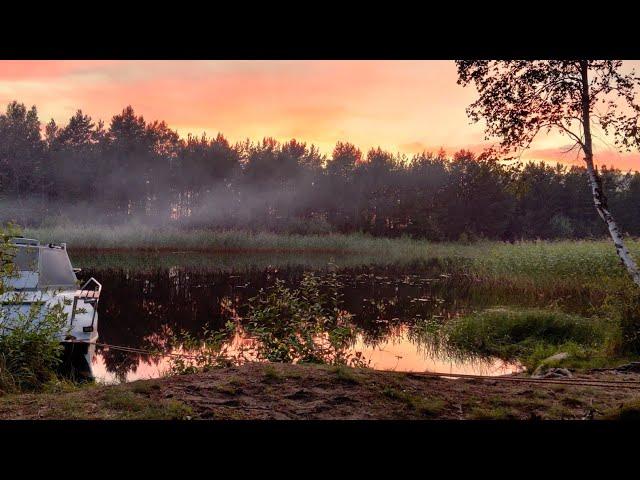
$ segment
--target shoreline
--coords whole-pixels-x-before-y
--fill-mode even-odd
[[[388,372],[334,366],[250,363],[242,366],[214,369],[204,373],[174,376],[151,380],[141,380],[119,385],[62,386],[58,393],[31,393],[0,396],[0,419],[138,419],[201,420],[354,419],[508,420],[611,419],[640,418],[640,397],[637,388],[613,388],[604,386],[504,381],[495,376],[484,379],[437,377],[415,373]],[[588,382],[599,381],[640,381],[640,373],[606,370],[576,372],[571,380]]]

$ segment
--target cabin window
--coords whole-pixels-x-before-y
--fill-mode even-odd
[[[39,248],[19,247],[16,252],[14,259],[14,264],[17,271],[24,272],[29,271],[34,272],[38,272]]]

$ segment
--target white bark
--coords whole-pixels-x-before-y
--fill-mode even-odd
[[[630,254],[624,243],[622,235],[607,205],[607,200],[602,187],[601,179],[594,167],[593,158],[592,138],[590,128],[590,109],[591,105],[589,93],[588,74],[588,62],[584,60],[580,62],[580,66],[582,81],[582,119],[584,134],[584,142],[582,146],[585,156],[585,162],[587,166],[588,175],[596,210],[607,226],[618,256],[632,278],[636,285],[640,286],[640,270]]]
[[[601,185],[600,179],[591,162],[587,162],[588,166],[587,168],[594,201],[597,210],[601,218],[605,221],[612,239],[618,256],[636,284],[640,287],[640,270],[630,254],[624,243],[622,235],[614,219],[607,206]]]

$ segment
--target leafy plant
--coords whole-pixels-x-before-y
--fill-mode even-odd
[[[3,331],[0,335],[0,391],[17,391],[38,389],[48,382],[56,378],[56,370],[61,361],[60,355],[62,348],[58,336],[66,323],[66,316],[60,303],[46,308],[42,302],[33,302],[30,307],[28,313],[15,312],[12,316],[11,326],[0,327]],[[0,324],[6,319],[5,314],[0,314]],[[5,307],[2,312],[8,312]]]
[[[175,375],[191,374],[240,363],[241,353],[235,357],[230,351],[229,339],[235,331],[235,323],[227,322],[225,329],[220,331],[204,329],[201,337],[198,338],[185,331],[173,336],[170,342],[173,346],[178,346],[179,353],[171,357],[170,362],[169,373]]]
[[[6,229],[0,228],[0,296],[5,292],[5,279],[9,278],[14,275],[15,275],[13,259],[15,255],[15,247],[10,243],[10,239],[17,234],[16,228],[9,224]]]
[[[63,303],[47,306],[40,300],[30,301],[28,309],[21,308],[24,304],[24,294],[20,292],[11,293],[5,292],[5,280],[16,274],[12,260],[15,253],[15,247],[9,243],[10,238],[16,235],[16,229],[10,226],[6,231],[0,231],[0,293],[3,297],[0,312],[0,391],[16,391],[37,389],[56,377],[56,369],[60,362],[60,352],[62,348],[58,337],[66,322]]]
[[[305,273],[299,287],[294,289],[288,288],[282,280],[277,279],[274,285],[260,291],[258,295],[250,299],[247,326],[248,333],[257,340],[257,354],[258,358],[274,362],[300,362],[341,365],[365,366],[361,354],[351,354],[348,350],[355,342],[356,330],[350,322],[352,315],[341,308],[342,297],[339,291],[342,286],[334,272],[322,278],[312,273]]]

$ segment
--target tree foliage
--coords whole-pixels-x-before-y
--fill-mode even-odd
[[[634,72],[623,74],[622,61],[574,59],[569,60],[477,60],[457,61],[459,83],[463,85],[474,84],[478,92],[478,98],[468,109],[469,116],[476,122],[483,118],[486,124],[487,138],[498,137],[500,141],[498,151],[504,153],[527,149],[539,133],[558,132],[569,137],[573,144],[572,149],[577,148],[582,152],[595,208],[606,226],[618,256],[636,284],[640,287],[640,269],[624,244],[624,236],[610,207],[603,180],[595,166],[593,142],[596,127],[611,138],[620,150],[640,147],[640,107],[635,100],[640,81]]]
[[[105,125],[79,110],[63,126],[50,121],[41,134],[37,111],[13,101],[0,118],[0,220],[11,220],[23,225],[69,222],[92,224],[97,222],[116,223],[131,220],[164,224],[171,221],[189,227],[237,228],[311,233],[360,231],[382,236],[408,235],[436,240],[542,238],[602,236],[607,232],[594,211],[585,168],[533,163],[510,167],[494,155],[478,156],[463,150],[450,157],[443,152],[423,152],[409,157],[375,148],[365,153],[349,142],[339,142],[327,157],[315,146],[296,140],[281,143],[272,138],[231,144],[222,134],[181,137],[162,121],[149,122],[128,106]],[[604,168],[599,172],[610,195],[609,202],[625,232],[640,235],[640,221],[634,213],[640,199],[640,174]],[[527,114],[513,113],[524,123],[535,121]]]

